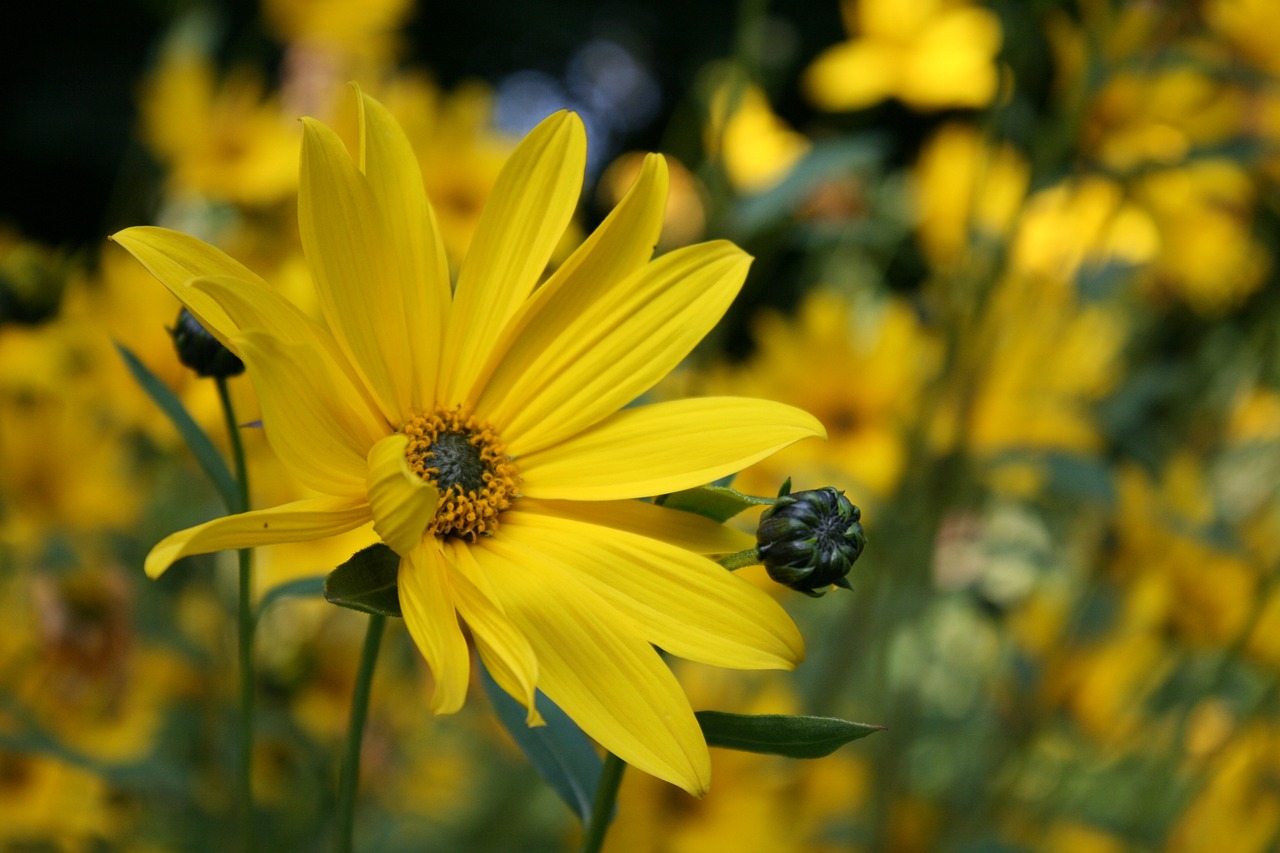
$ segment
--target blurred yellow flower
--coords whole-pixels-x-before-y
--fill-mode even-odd
[[[1003,243],[1022,205],[1029,181],[1029,166],[1014,148],[1008,145],[994,146],[985,142],[977,130],[969,125],[953,123],[943,126],[926,142],[916,166],[912,188],[918,216],[917,227],[920,241],[935,266],[950,267],[964,259],[976,243],[989,242],[998,245]]]
[[[982,107],[993,101],[998,85],[996,57],[1001,45],[1001,25],[995,13],[962,0],[842,0],[841,6],[850,39],[823,51],[805,71],[804,87],[812,102],[826,110],[850,110],[868,107],[888,98],[897,98],[917,110],[935,110],[954,107]]]
[[[210,62],[199,54],[171,46],[145,85],[140,105],[144,139],[166,170],[170,193],[179,198],[190,195],[248,205],[266,205],[286,199],[297,187],[296,159],[301,133],[296,121],[282,111],[278,102],[264,94],[262,82],[249,71],[233,71],[220,82]]]
[[[1261,720],[1251,724],[1225,745],[1213,766],[1207,783],[1175,823],[1166,849],[1170,853],[1210,853],[1221,848],[1224,839],[1230,839],[1230,849],[1242,853],[1264,853],[1275,849],[1275,842],[1280,830],[1280,792],[1273,783],[1280,771],[1280,733],[1273,720]]]
[[[293,475],[323,496],[211,521],[169,536],[152,549],[145,568],[153,578],[186,555],[329,537],[369,524],[400,557],[399,594],[407,628],[436,676],[431,706],[438,714],[456,711],[465,701],[470,665],[462,619],[495,680],[538,718],[532,696],[539,687],[604,746],[637,767],[699,794],[708,789],[710,768],[706,746],[685,696],[651,643],[682,657],[735,668],[791,668],[804,654],[799,632],[773,599],[700,554],[735,551],[741,537],[706,520],[629,499],[688,488],[724,476],[823,429],[812,416],[783,404],[735,398],[678,401],[620,410],[669,372],[715,324],[742,284],[750,258],[727,242],[701,244],[649,261],[665,208],[667,175],[662,157],[650,157],[634,189],[593,235],[535,292],[535,287],[575,208],[585,166],[585,131],[575,114],[556,113],[528,135],[508,161],[489,200],[454,288],[411,144],[384,106],[362,95],[359,157],[354,162],[332,129],[305,118],[299,205],[299,230],[328,328],[313,322],[238,262],[194,238],[157,228],[132,228],[113,235],[245,361],[261,404],[266,437]]]
[[[821,448],[798,444],[744,471],[735,483],[738,488],[754,494],[774,494],[783,480],[794,474],[797,485],[853,482],[862,490],[887,498],[900,482],[907,457],[907,433],[920,407],[920,392],[939,367],[940,350],[907,303],[894,299],[853,301],[835,292],[821,289],[809,293],[793,321],[775,313],[763,313],[753,325],[756,353],[741,367],[712,371],[702,382],[709,393],[758,393],[814,412],[827,431],[829,443]]]
[[[729,179],[736,190],[744,194],[760,193],[777,185],[809,150],[811,142],[802,134],[797,132],[773,112],[764,91],[754,84],[731,76],[718,86],[711,99],[709,120],[704,132],[704,144],[711,156],[720,158]]]

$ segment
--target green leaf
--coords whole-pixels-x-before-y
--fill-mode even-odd
[[[774,498],[762,498],[743,494],[730,487],[724,486],[703,486],[669,494],[660,498],[656,502],[666,507],[695,513],[719,522],[724,522],[752,506],[768,506],[773,504]]]
[[[133,352],[119,342],[115,342],[116,347],[134,378],[167,417],[177,430],[204,472],[216,488],[228,512],[236,511],[239,493],[234,479],[224,460],[207,434],[200,428],[174,393],[140,361]]]
[[[526,723],[527,713],[525,707],[500,687],[484,667],[480,664],[481,681],[499,719],[526,756],[537,773],[575,813],[585,826],[589,822],[596,789],[602,772],[603,764],[591,741],[572,719],[540,692],[535,695],[535,705],[546,722],[545,726],[530,727]]]
[[[384,544],[378,543],[361,550],[331,572],[324,580],[323,593],[326,600],[334,604],[368,613],[386,616],[401,617],[397,583],[400,557]]]
[[[698,711],[696,716],[709,746],[759,753],[780,755],[792,758],[818,758],[828,755],[844,744],[887,729],[879,726],[826,717],[779,715],[742,715],[711,711]]]

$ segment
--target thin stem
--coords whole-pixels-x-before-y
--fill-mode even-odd
[[[607,757],[598,783],[590,817],[580,849],[581,853],[599,853],[612,820],[616,798],[626,765],[624,761],[610,752]]]
[[[746,567],[760,564],[759,551],[756,547],[754,547],[720,558],[717,562],[726,569],[733,571]]]
[[[337,808],[337,832],[335,846],[336,853],[350,853],[353,847],[354,807],[359,775],[360,755],[373,675],[378,655],[386,617],[371,613],[354,687],[347,739],[340,773]]]
[[[237,788],[241,825],[242,850],[249,853],[255,850],[253,823],[252,772],[254,697],[253,641],[255,622],[252,606],[252,550],[242,548],[238,553],[239,572],[237,625],[238,629],[238,658],[240,681],[240,701]],[[249,487],[246,459],[233,406],[225,377],[217,377],[216,382],[232,447],[238,490],[236,512],[248,511],[249,506]]]

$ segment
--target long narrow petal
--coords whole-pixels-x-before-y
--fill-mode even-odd
[[[380,421],[381,415],[369,392],[328,331],[305,314],[291,302],[264,283],[248,281],[225,275],[208,275],[188,281],[188,288],[211,296],[244,334],[258,332],[284,343],[296,344],[322,350],[328,355],[328,361],[342,369],[372,417]],[[358,405],[353,398],[351,405]]]
[[[540,554],[570,570],[578,580],[642,627],[646,639],[674,655],[718,666],[743,669],[793,669],[804,657],[804,645],[799,631],[784,610],[768,594],[710,560],[664,542],[615,529],[534,512],[508,511],[503,517],[503,535],[517,548]]]
[[[527,637],[538,659],[540,688],[594,739],[631,765],[701,796],[710,782],[710,763],[705,741],[688,702],[674,676],[630,620],[559,567],[515,547],[500,534],[480,541],[473,550],[482,569],[490,576],[506,613]]]
[[[536,285],[574,212],[585,172],[586,142],[582,121],[574,114],[562,111],[547,118],[524,138],[504,167],[491,192],[460,270],[444,349],[439,398],[447,403],[459,402],[485,364],[505,324]]]
[[[402,295],[405,280],[395,265],[399,259],[382,224],[382,216],[365,176],[361,173],[334,131],[312,120],[304,119],[298,213],[300,237],[322,310],[337,341],[372,392],[387,421],[399,423],[412,407],[412,357]]]
[[[218,551],[315,540],[341,534],[359,527],[370,520],[370,507],[360,498],[319,497],[298,501],[280,506],[223,517],[172,534],[155,545],[145,560],[144,569],[149,578],[157,577],[182,557]]]
[[[612,288],[648,262],[661,232],[669,187],[669,175],[665,159],[656,153],[646,156],[641,172],[627,194],[596,229],[522,306],[505,328],[484,370],[477,376],[472,390],[465,396],[468,407],[474,410],[477,399],[490,377],[507,359],[507,353],[513,343],[543,327],[555,318],[573,318],[595,303],[615,298]],[[482,410],[481,416],[491,420],[489,414]]]
[[[390,270],[399,277],[398,288],[407,333],[412,369],[411,406],[416,410],[430,407],[434,399],[442,343],[451,301],[451,286],[444,244],[425,190],[419,165],[405,132],[382,104],[360,92],[361,165],[379,210],[388,248],[394,253]]]
[[[485,389],[478,408],[507,438],[509,452],[516,456],[540,450],[593,425],[638,397],[674,368],[717,323],[742,286],[751,258],[732,244],[722,241],[702,244],[671,252],[620,282],[588,306],[567,306],[571,312],[545,312],[539,324],[529,327],[511,349]]]
[[[630,532],[661,541],[698,554],[729,554],[745,550],[757,544],[754,536],[692,512],[673,509],[638,500],[600,501],[562,501],[525,498],[518,504],[521,508],[543,515],[576,520]]]
[[[216,302],[203,293],[191,291],[186,285],[193,278],[210,275],[226,275],[266,287],[261,278],[220,250],[191,236],[167,229],[151,226],[136,226],[114,233],[110,238],[128,251],[188,308],[201,324],[225,345],[231,346],[231,339],[239,334],[239,328]]]
[[[487,669],[502,689],[525,706],[527,712],[526,723],[531,726],[546,724],[536,708],[537,659],[526,637],[505,614],[499,604],[471,580],[482,575],[467,545],[457,539],[446,544],[446,556],[451,569],[450,582],[458,612],[469,627],[479,653]]]
[[[328,494],[365,493],[368,448],[390,431],[374,419],[342,370],[331,362],[323,351],[301,344],[285,343],[261,334],[250,334],[238,339],[238,348],[245,361],[259,399],[267,439],[282,462],[302,483]]]
[[[702,485],[739,470],[802,438],[826,435],[818,419],[801,410],[775,402],[743,398],[723,397],[679,400],[620,411],[586,431],[549,448],[518,458],[526,496],[575,500],[613,500],[662,494]]]
[[[457,620],[454,594],[448,577],[445,558],[435,537],[422,539],[407,558],[402,558],[398,575],[398,588],[402,613],[412,639],[426,660],[435,679],[435,689],[429,704],[432,711],[438,714],[454,713],[464,705],[469,680],[470,662],[466,642]]]
[[[404,455],[409,441],[404,434],[395,433],[375,443],[368,453],[367,493],[374,520],[374,528],[383,542],[403,557],[419,544],[438,504],[439,493],[436,487],[415,474],[410,468]]]

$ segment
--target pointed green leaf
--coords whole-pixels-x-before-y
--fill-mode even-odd
[[[825,756],[847,743],[886,729],[886,727],[846,721],[838,718],[782,715],[743,715],[711,711],[698,711],[696,716],[709,746],[796,758],[816,758]]]
[[[768,506],[774,502],[774,498],[762,498],[743,494],[728,486],[702,486],[662,496],[656,502],[666,507],[694,513],[710,518],[718,522],[724,522],[752,506]]]
[[[209,437],[192,418],[176,395],[138,359],[134,353],[119,342],[115,342],[116,347],[134,378],[167,417],[179,433],[202,469],[218,491],[226,509],[230,512],[238,511],[238,490],[234,479],[224,460]]]
[[[534,769],[552,788],[585,825],[589,823],[596,789],[602,772],[603,764],[590,739],[563,711],[539,691],[535,697],[536,706],[547,725],[531,727],[526,724],[526,708],[503,690],[481,664],[479,668],[483,686],[499,719],[526,756]]]
[[[386,616],[402,617],[397,586],[400,557],[386,545],[378,543],[359,551],[347,561],[332,571],[324,580],[323,592],[326,600],[334,604],[368,613]]]

